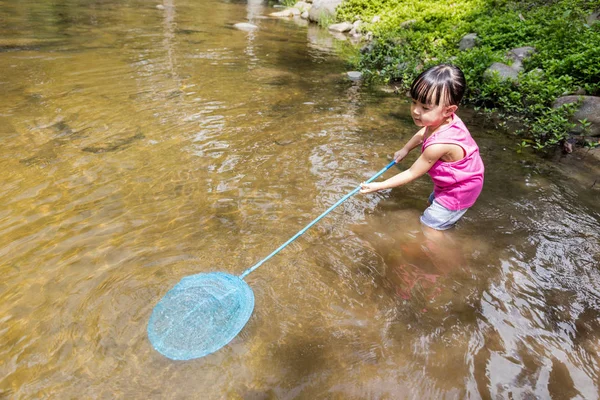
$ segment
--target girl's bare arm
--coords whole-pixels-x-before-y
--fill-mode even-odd
[[[440,145],[439,144],[429,146],[413,164],[410,168],[382,182],[362,183],[360,193],[364,194],[395,187],[403,185],[412,181],[428,172],[429,170],[447,151],[446,145]]]
[[[422,128],[405,144],[403,148],[394,153],[394,160],[399,163],[411,150],[422,144],[424,135],[426,128]]]

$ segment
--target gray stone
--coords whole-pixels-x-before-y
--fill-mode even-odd
[[[312,5],[304,1],[299,1],[292,7],[298,9],[302,13],[306,11],[309,11]]]
[[[572,118],[572,121],[578,124],[575,133],[582,133],[596,137],[600,136],[600,97],[596,96],[578,96],[572,95],[570,96],[564,96],[557,99],[553,104],[553,108],[557,108],[564,104],[575,103],[581,101],[581,103]],[[589,128],[589,132],[583,132],[582,126],[577,121],[585,119],[592,124]]]
[[[333,18],[335,17],[335,10],[339,4],[341,4],[342,0],[314,0],[311,8],[309,12],[309,20],[314,22],[318,22],[322,20],[322,19]]]
[[[591,26],[599,22],[600,22],[600,11],[596,11],[590,15],[586,20],[586,23]]]
[[[348,73],[347,71],[347,76],[348,76],[350,80],[355,81],[362,79],[363,75],[361,72],[357,71],[349,71]]]
[[[526,46],[524,47],[517,48],[510,50],[507,54],[507,58],[513,61],[512,68],[518,71],[520,71],[523,69],[522,62],[526,59],[530,57],[536,51],[534,47]]]
[[[340,32],[334,31],[329,31],[329,34],[334,38],[340,41],[346,41],[348,38],[345,34]]]
[[[290,17],[292,16],[289,10],[290,9],[286,9],[281,11],[271,13],[268,15],[275,17]]]
[[[251,31],[259,28],[255,25],[250,23],[237,23],[233,26],[237,29],[245,31]]]
[[[469,33],[462,38],[459,44],[459,49],[460,51],[464,51],[475,47],[476,46],[478,37],[476,33]]]
[[[341,22],[343,23],[333,24],[328,27],[329,31],[340,32],[349,32],[353,27],[354,26],[350,23],[346,22]]]
[[[543,70],[539,68],[536,68],[532,70],[528,72],[527,71],[527,75],[532,77],[536,77],[540,78],[544,76],[544,72]]]
[[[309,11],[305,11],[301,14],[301,18],[307,20],[309,19]]]
[[[505,64],[501,63],[495,62],[484,72],[484,77],[488,79],[492,78],[497,72],[499,78],[503,81],[518,81],[518,71]]]
[[[278,17],[287,17],[287,18],[291,17],[298,16],[301,14],[300,10],[299,10],[295,8],[290,8],[279,12],[275,12],[268,15]]]
[[[371,42],[370,42],[364,46],[360,49],[361,54],[370,54],[368,53],[374,52],[373,51],[375,47],[375,43]]]
[[[408,29],[417,22],[416,20],[412,19],[413,20],[408,20],[401,23],[400,26],[400,27],[404,29]]]
[[[408,67],[408,63],[406,62],[401,62],[396,65],[396,70],[400,73],[404,72]]]

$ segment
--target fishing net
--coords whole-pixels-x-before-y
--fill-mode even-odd
[[[300,236],[330,212],[360,190],[360,185],[329,208],[265,258],[247,270],[238,277],[220,272],[193,275],[182,279],[174,288],[170,290],[154,308],[148,324],[148,336],[154,348],[166,357],[177,360],[186,360],[202,357],[219,349],[231,341],[241,330],[247,322],[254,308],[254,297],[252,289],[242,280],[248,275]],[[388,165],[365,182],[372,182],[395,164],[392,160]]]
[[[176,360],[187,360],[204,356],[213,352],[227,344],[237,335],[247,322],[254,308],[254,295],[249,286],[239,277],[219,272],[195,274],[184,278],[163,297],[153,310],[148,326],[148,337],[154,348],[166,357]]]

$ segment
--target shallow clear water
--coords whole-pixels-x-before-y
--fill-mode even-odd
[[[546,159],[514,153],[512,142],[466,110],[460,113],[478,141],[486,166],[486,186],[479,201],[442,243],[424,238],[418,220],[432,186],[427,176],[406,187],[369,196],[355,196],[246,279],[256,296],[256,307],[248,324],[229,346],[203,359],[174,363],[152,349],[145,331],[154,304],[185,275],[218,270],[238,275],[271,252],[345,194],[387,164],[389,156],[415,132],[405,98],[348,82],[330,34],[300,21],[262,18],[274,10],[263,3],[166,0],[164,11],[145,1],[28,1],[0,0],[0,252],[0,395],[9,398],[397,399],[402,398],[598,398],[600,331],[600,206],[597,162],[591,157]],[[249,20],[260,27],[251,33],[235,30],[232,24]]]

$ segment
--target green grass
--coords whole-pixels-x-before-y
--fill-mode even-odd
[[[423,68],[443,62],[452,62],[463,69],[470,85],[465,100],[476,107],[501,113],[507,118],[517,118],[523,123],[521,146],[532,146],[539,149],[558,144],[567,137],[572,125],[567,119],[574,112],[573,106],[555,110],[550,107],[557,97],[583,90],[590,95],[600,95],[600,23],[588,26],[585,18],[600,7],[600,0],[562,0],[546,1],[528,0],[520,2],[504,0],[347,0],[337,10],[337,19],[351,21],[358,19],[370,22],[375,15],[382,17],[380,22],[366,25],[366,30],[372,31],[375,37],[369,52],[355,52],[347,59],[373,81],[408,86]],[[508,63],[505,57],[508,50],[523,46],[533,46],[538,51],[523,64],[525,68],[518,84],[484,79],[483,72],[495,61]],[[476,49],[460,52],[457,46],[462,36],[473,31],[480,37]],[[408,28],[402,28],[400,24],[409,20],[416,21]],[[528,73],[541,68],[543,73]]]

